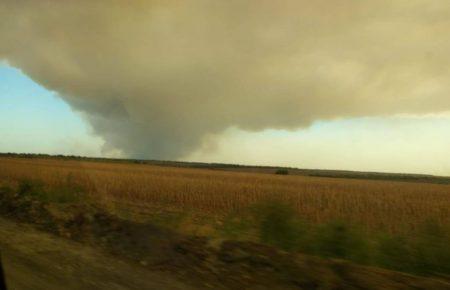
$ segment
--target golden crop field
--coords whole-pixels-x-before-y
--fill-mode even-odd
[[[348,221],[362,226],[367,229],[385,230],[391,232],[409,230],[428,220],[433,220],[444,226],[450,226],[450,185],[389,181],[296,176],[283,176],[272,174],[241,172],[232,172],[216,170],[167,167],[124,163],[76,161],[72,160],[6,158],[0,158],[0,182],[15,182],[25,179],[39,180],[49,187],[65,184],[82,187],[91,197],[102,199],[110,199],[129,204],[144,205],[162,205],[185,210],[189,210],[208,215],[224,215],[230,212],[243,210],[258,201],[277,199],[285,201],[293,205],[301,217],[312,222],[322,222],[339,219]]]

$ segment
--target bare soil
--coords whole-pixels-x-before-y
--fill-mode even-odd
[[[0,219],[0,247],[8,289],[13,290],[48,290],[65,289],[69,290],[82,289],[107,289],[111,290],[128,289],[195,289],[181,282],[168,273],[148,270],[144,267],[126,262],[88,246],[40,231],[29,225],[15,223],[4,219]]]

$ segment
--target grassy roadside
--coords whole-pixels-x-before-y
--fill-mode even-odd
[[[328,258],[337,258],[352,261],[360,264],[371,265],[403,272],[427,276],[450,277],[450,229],[446,228],[431,220],[426,222],[419,226],[419,230],[408,235],[393,234],[384,232],[366,232],[356,226],[340,221],[333,221],[321,224],[314,224],[308,223],[301,219],[290,205],[276,200],[268,202],[263,202],[252,207],[246,221],[234,217],[235,225],[228,225],[227,232],[231,232],[235,236],[241,236],[256,229],[258,236],[259,242],[275,246],[284,250]]]
[[[340,221],[317,224],[309,223],[301,219],[292,206],[282,201],[275,199],[254,204],[245,211],[230,214],[223,218],[210,218],[189,212],[154,210],[146,216],[146,222],[184,234],[196,236],[204,236],[217,241],[236,240],[256,242],[276,247],[285,251],[306,254],[326,258],[335,258],[418,275],[450,278],[450,230],[432,221],[425,223],[413,234],[406,235],[378,232],[366,232],[356,226]],[[3,186],[0,193],[8,192],[14,196],[12,204],[3,200],[0,211],[4,214],[9,212],[24,220],[34,220],[60,235],[75,238],[88,235],[91,240],[96,235],[107,233],[100,240],[115,251],[128,251],[113,243],[115,239],[120,238],[114,231],[138,221],[132,207],[119,209],[97,201],[88,199],[81,186],[66,181],[65,186],[47,187],[43,183],[26,179],[21,181],[13,188]],[[144,244],[143,237],[135,237]],[[144,245],[142,251],[147,250]]]
[[[406,233],[394,233],[379,231],[368,231],[354,223],[338,220],[316,224],[306,221],[300,217],[292,206],[284,202],[275,199],[254,204],[245,211],[234,212],[224,216],[207,216],[191,211],[169,210],[162,208],[151,208],[141,213],[140,218],[162,226],[168,227],[184,234],[206,236],[216,241],[233,240],[248,241],[270,245],[285,251],[306,254],[326,258],[348,260],[359,264],[375,266],[387,269],[419,275],[441,277],[450,280],[450,229],[430,219],[417,226],[417,230]],[[133,205],[127,208],[114,207],[114,211],[120,215],[130,218],[139,219],[133,216]]]

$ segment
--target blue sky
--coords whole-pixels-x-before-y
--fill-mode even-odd
[[[79,114],[73,112],[70,107],[53,92],[47,90],[23,74],[20,70],[4,65],[0,65],[0,152],[23,152],[34,153],[100,155],[101,139],[90,134],[89,126],[82,119]]]

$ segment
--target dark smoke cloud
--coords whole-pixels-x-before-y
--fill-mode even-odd
[[[76,110],[83,112],[97,134],[103,137],[110,148],[118,148],[131,157],[162,158],[177,158],[197,149],[206,136],[213,136],[232,126],[247,130],[261,130],[269,128],[293,129],[308,125],[315,120],[405,113],[418,114],[450,111],[450,4],[447,0],[397,1],[386,0],[288,1],[244,0],[210,1],[49,1],[3,0],[0,4],[0,58],[19,68],[39,83],[56,92]]]

